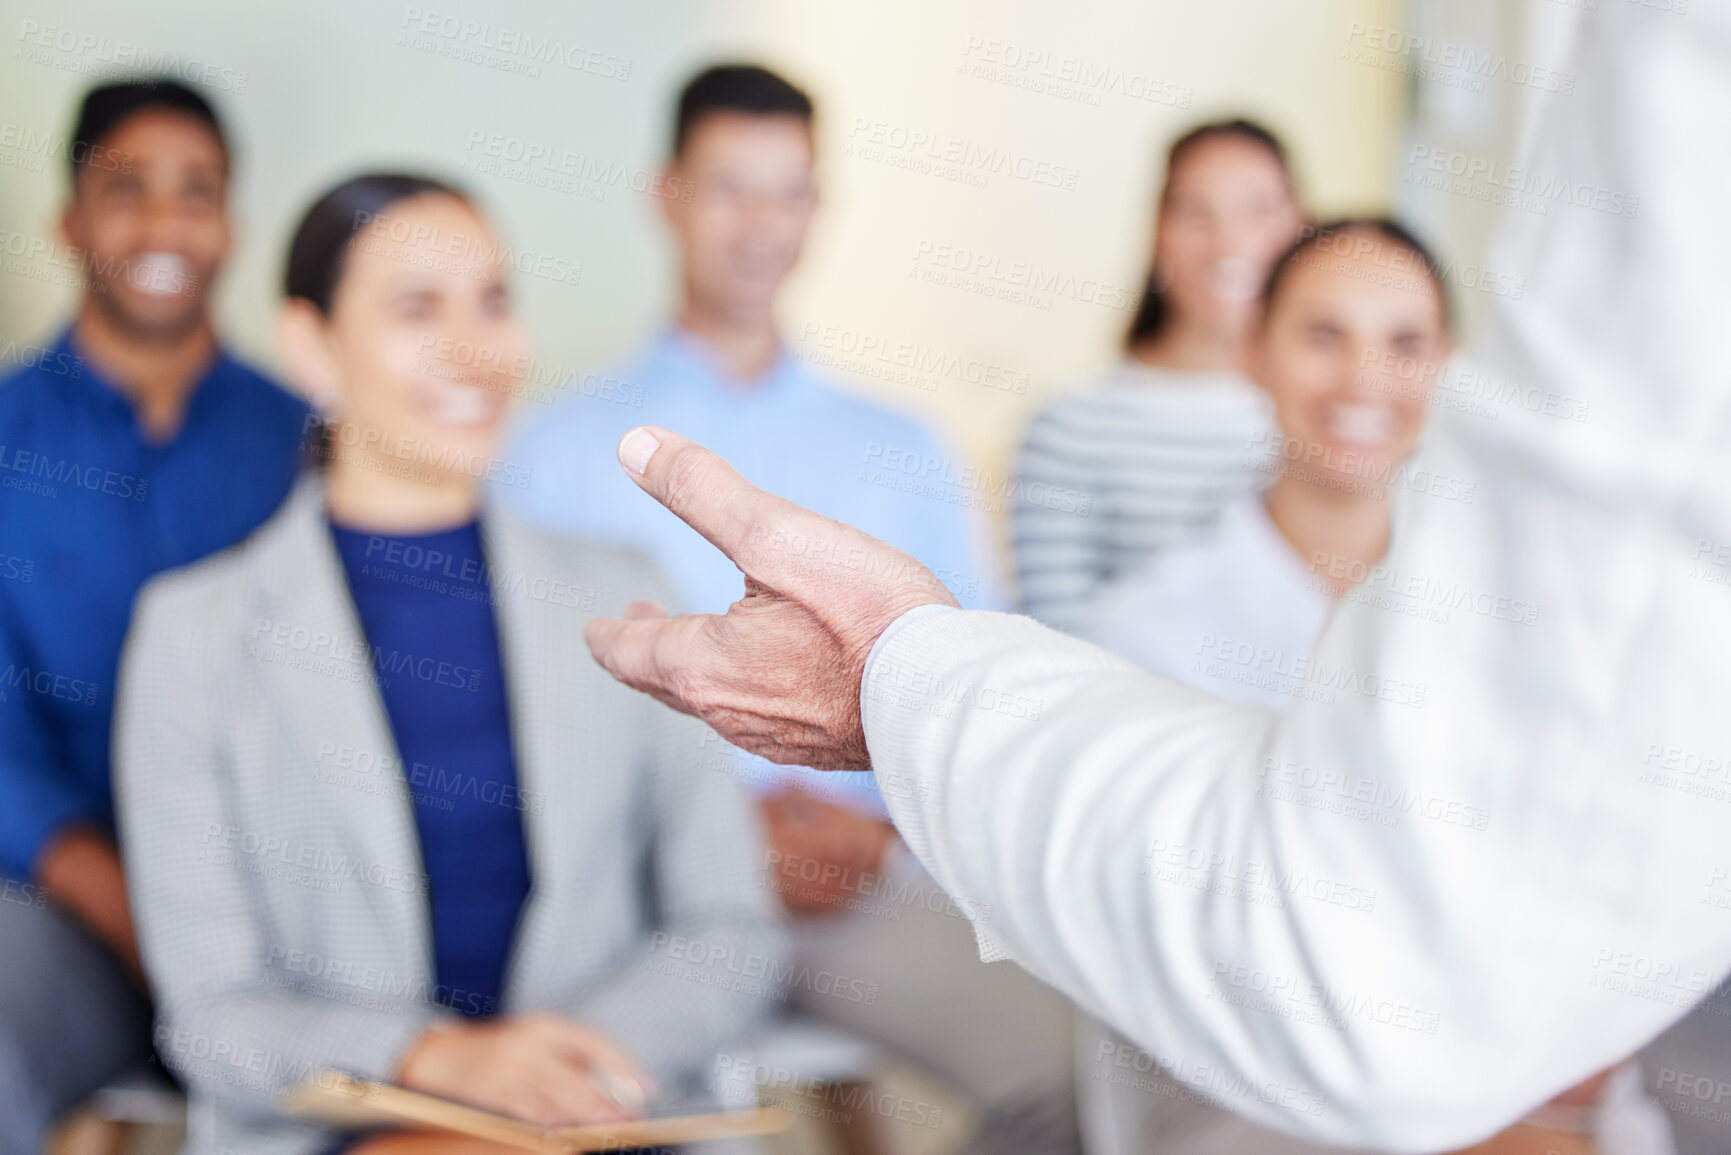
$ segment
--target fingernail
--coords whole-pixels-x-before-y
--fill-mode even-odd
[[[626,468],[639,475],[644,474],[653,455],[660,447],[659,441],[644,427],[636,427],[629,431],[620,441],[617,452],[619,460]]]
[[[642,1083],[634,1077],[601,1066],[596,1069],[602,1093],[617,1106],[630,1110],[640,1109],[650,1098]]]

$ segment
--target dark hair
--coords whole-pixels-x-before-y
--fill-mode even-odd
[[[696,124],[706,116],[714,113],[735,112],[761,116],[794,116],[809,123],[814,117],[813,103],[807,94],[775,73],[756,65],[735,64],[710,67],[693,77],[682,91],[678,102],[673,143],[673,156],[681,155]]]
[[[350,241],[367,224],[397,202],[424,195],[444,195],[469,203],[471,198],[459,188],[432,178],[408,174],[370,173],[347,179],[320,196],[304,213],[291,239],[284,281],[285,296],[310,301],[322,314],[329,314],[334,293],[342,275]]]
[[[1430,279],[1436,289],[1441,307],[1445,329],[1452,327],[1452,308],[1444,272],[1431,251],[1414,233],[1395,220],[1384,217],[1348,217],[1305,228],[1300,237],[1273,265],[1264,287],[1262,296],[1265,312],[1272,304],[1278,289],[1293,265],[1308,251],[1337,243],[1348,234],[1355,232],[1370,232],[1392,245],[1405,249],[1415,258],[1414,264]]]
[[[1291,167],[1285,147],[1275,133],[1258,123],[1242,117],[1200,124],[1175,140],[1168,148],[1164,178],[1159,200],[1163,209],[1169,197],[1173,176],[1184,157],[1199,146],[1213,140],[1228,139],[1245,141],[1266,149],[1286,176],[1290,185],[1292,181]],[[1158,334],[1170,319],[1170,307],[1151,267],[1139,308],[1126,335],[1126,345],[1132,347]]]
[[[228,141],[214,109],[204,97],[185,85],[165,77],[145,77],[102,85],[89,90],[81,103],[68,150],[70,172],[75,185],[80,168],[90,159],[93,150],[124,121],[140,112],[157,108],[173,111],[194,118],[218,140],[226,163],[230,154]]]

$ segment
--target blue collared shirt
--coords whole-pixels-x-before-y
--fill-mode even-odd
[[[998,608],[1004,603],[979,512],[1003,495],[913,419],[833,387],[785,350],[761,380],[744,385],[730,379],[700,339],[675,328],[658,337],[636,360],[617,370],[578,377],[555,405],[527,416],[508,452],[516,484],[497,486],[498,497],[527,519],[559,532],[637,547],[659,564],[689,612],[722,612],[744,592],[740,571],[717,550],[639,489],[619,466],[614,448],[625,431],[641,423],[663,426],[718,452],[751,483],[880,538],[910,554],[936,573],[967,608]]]
[[[38,351],[0,384],[0,874],[29,878],[42,847],[61,829],[80,821],[111,829],[110,736],[118,663],[135,595],[159,571],[191,562],[236,542],[265,520],[288,492],[298,466],[308,410],[302,403],[250,368],[220,352],[190,397],[183,426],[171,442],[154,445],[142,435],[131,403],[78,353],[70,330],[50,348]]]

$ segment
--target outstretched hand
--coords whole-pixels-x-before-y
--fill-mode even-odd
[[[958,604],[943,583],[910,556],[848,525],[821,516],[749,484],[719,456],[669,431],[645,425],[629,431],[619,442],[619,459],[635,482],[724,553],[744,574],[744,595],[724,613],[670,617],[659,606],[634,602],[623,617],[591,620],[585,637],[595,658],[615,678],[711,725],[725,740],[776,762],[834,770],[868,769],[869,763],[859,710],[860,683],[866,659],[877,636],[902,613],[924,604]]]

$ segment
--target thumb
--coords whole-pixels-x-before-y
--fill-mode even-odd
[[[593,618],[586,624],[583,635],[593,657],[610,675],[631,688],[647,693],[683,713],[696,714],[703,703],[685,700],[673,691],[674,684],[685,685],[714,666],[714,644],[707,627],[714,615],[689,615],[671,618],[648,603],[637,602],[628,607],[626,618]]]

